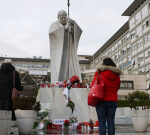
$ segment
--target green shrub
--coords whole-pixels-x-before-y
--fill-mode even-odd
[[[34,97],[18,97],[14,100],[13,105],[14,109],[27,110],[32,110],[39,111],[40,109],[40,103],[38,102],[36,102],[36,98]]]
[[[141,106],[142,110],[147,109],[149,109],[150,105],[150,98],[148,93],[141,91],[135,91],[131,93],[129,93],[126,97],[126,98],[129,103],[129,107],[132,109],[136,109],[137,111]]]
[[[118,107],[129,107],[129,102],[126,100],[119,100],[118,103]]]

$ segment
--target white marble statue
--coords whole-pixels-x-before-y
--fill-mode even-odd
[[[81,35],[82,31],[75,21],[74,21],[68,17],[67,18],[67,14],[64,10],[60,10],[58,14],[58,21],[55,22],[51,24],[49,32],[50,46],[50,53],[51,63],[50,67],[51,75],[51,81],[52,83],[58,81],[63,81],[67,80],[73,76],[73,75],[77,75],[80,79],[81,82],[81,76],[78,58],[77,56],[77,52],[79,40]]]

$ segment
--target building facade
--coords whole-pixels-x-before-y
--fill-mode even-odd
[[[135,0],[126,10],[122,15],[125,16],[129,16],[129,20],[108,40],[93,56],[90,60],[90,66],[89,64],[90,69],[97,69],[101,63],[103,58],[108,56],[112,58],[114,58],[113,59],[119,68],[120,67],[122,70],[123,74],[138,75],[145,75],[146,77],[146,89],[150,89],[150,71],[149,73],[150,67],[150,0]],[[91,75],[92,77],[92,72]]]
[[[12,60],[12,63],[16,69],[20,74],[21,78],[21,81],[24,86],[28,86],[34,87],[40,84],[41,83],[45,82],[49,83],[51,81],[50,74],[50,59],[44,59],[35,57],[33,58],[7,58]],[[78,57],[80,65],[81,72],[82,72],[89,69],[89,60],[91,56],[87,55],[79,55]],[[0,57],[0,66],[3,63],[4,59],[8,59],[5,57]]]

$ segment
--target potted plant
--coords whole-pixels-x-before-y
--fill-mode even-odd
[[[129,103],[129,107],[131,108],[131,115],[133,123],[133,124],[135,131],[139,132],[142,131],[147,131],[148,118],[149,110],[148,110],[150,106],[150,98],[148,93],[141,91],[135,91],[131,93],[130,93],[126,96],[126,100],[127,99]]]
[[[13,104],[15,111],[17,120],[17,124],[19,129],[19,133],[22,134],[31,134],[34,123],[34,119],[35,119],[37,115],[37,111],[41,110],[40,109],[40,103],[38,102],[36,102],[36,98],[34,97],[18,97],[14,100]]]

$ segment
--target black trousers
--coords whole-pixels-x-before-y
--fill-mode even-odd
[[[13,107],[13,103],[11,98],[0,98],[0,110],[7,110],[12,111],[12,120],[15,121],[16,119],[15,111],[14,111]]]

